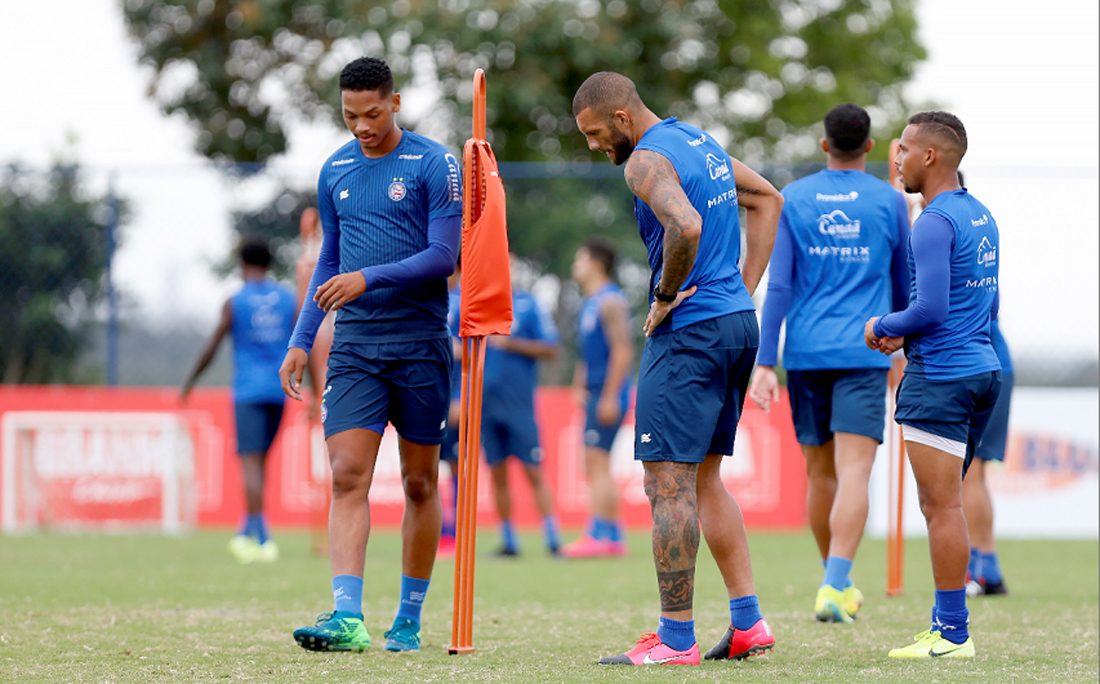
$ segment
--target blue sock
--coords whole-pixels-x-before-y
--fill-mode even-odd
[[[839,591],[843,591],[850,583],[848,579],[851,568],[853,564],[852,560],[837,556],[830,555],[826,561],[825,574],[824,580],[822,586],[827,585],[831,586]]]
[[[332,580],[335,609],[341,612],[352,613],[358,616],[362,614],[362,598],[364,582],[363,578],[352,575],[336,575]]]
[[[608,532],[607,539],[613,542],[621,542],[623,538],[622,529],[617,520],[607,520],[607,528]]]
[[[255,520],[249,523],[252,530],[252,534],[260,544],[266,543],[269,537],[265,516],[261,513],[250,516],[248,517]]]
[[[729,600],[729,605],[731,616],[731,624],[734,629],[741,631],[748,630],[760,620],[763,618],[760,611],[758,597],[755,595],[750,595]]]
[[[507,549],[518,551],[519,547],[514,528],[509,520],[503,520],[501,523],[501,533],[503,546]]]
[[[981,563],[980,567],[981,575],[988,583],[999,583],[1003,581],[1001,570],[999,566],[999,561],[997,552],[981,554]]]
[[[546,516],[543,521],[544,532],[548,548],[555,550],[559,548],[561,544],[559,531],[556,519],[552,516]]]
[[[408,577],[402,574],[401,580],[400,599],[399,607],[396,618],[406,618],[420,624],[421,611],[431,579],[420,579]]]
[[[588,536],[593,539],[602,539],[604,532],[604,520],[599,517],[593,517],[590,521],[587,531]]]
[[[237,534],[239,536],[252,536],[252,520],[251,516],[246,515],[241,521]]]
[[[982,555],[980,550],[976,547],[971,547],[968,568],[969,577],[976,582],[981,576],[981,567]]]
[[[657,634],[664,644],[676,651],[688,651],[696,642],[694,630],[694,620],[682,621],[661,617]]]
[[[966,605],[966,597],[965,588],[954,590],[936,590],[936,604],[933,614],[933,630],[939,630],[944,638],[956,644],[963,644],[968,638],[968,611]]]

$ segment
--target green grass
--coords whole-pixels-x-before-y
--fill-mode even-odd
[[[426,606],[423,651],[416,655],[384,653],[380,642],[395,613],[399,571],[399,538],[392,532],[375,532],[368,553],[364,613],[376,647],[363,654],[305,652],[294,643],[289,633],[331,607],[328,560],[311,555],[306,534],[280,534],[283,559],[270,566],[237,566],[225,552],[226,532],[203,532],[179,539],[154,536],[56,536],[0,537],[0,682],[535,682],[950,682],[1096,682],[1098,678],[1098,542],[1003,542],[1000,547],[1011,596],[971,600],[971,626],[979,656],[969,661],[893,661],[885,654],[927,626],[932,591],[926,542],[914,539],[907,548],[906,591],[900,598],[884,597],[884,543],[866,540],[853,575],[869,599],[859,620],[852,626],[816,624],[810,611],[821,573],[809,535],[754,534],[751,541],[758,594],[779,643],[773,653],[741,663],[705,663],[697,668],[598,668],[596,658],[628,649],[639,633],[656,630],[656,587],[646,536],[632,536],[632,554],[623,561],[564,562],[547,559],[536,536],[524,537],[525,556],[513,561],[488,558],[497,541],[492,530],[483,530],[477,569],[473,656],[449,656],[453,562],[440,560]],[[719,639],[728,621],[727,601],[716,568],[704,549],[701,553],[696,592],[697,635],[704,651]]]

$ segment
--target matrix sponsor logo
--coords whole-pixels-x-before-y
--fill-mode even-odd
[[[838,209],[826,214],[821,215],[818,220],[818,224],[819,232],[824,235],[834,236],[843,239],[852,239],[860,237],[860,221],[849,219],[844,212]]]
[[[997,247],[991,244],[988,237],[983,237],[977,249],[977,262],[980,266],[991,267],[996,266],[997,251]],[[980,224],[976,221],[972,220],[973,225],[984,225],[984,223]],[[988,222],[987,217],[983,215],[982,221]]]
[[[458,202],[462,202],[462,196],[459,166],[456,157],[448,152],[444,157],[448,167],[447,172],[447,177],[448,189],[451,201]]]
[[[707,205],[709,209],[725,202],[733,202],[735,205],[737,199],[736,188],[732,188],[713,198],[709,199]]]
[[[836,246],[809,246],[808,251],[809,255],[830,258],[836,258],[843,262],[849,262],[853,263],[870,261],[870,246],[864,246],[840,247]]]
[[[996,277],[988,277],[974,280],[968,279],[966,282],[966,287],[973,288],[986,288],[992,291],[997,289],[998,282]]]
[[[704,144],[706,141],[706,135],[704,134],[698,138],[693,140],[688,141],[688,144],[693,147],[695,147]]]
[[[706,156],[707,167],[712,180],[724,180],[730,177],[731,173],[728,161],[720,158],[710,152]]]
[[[816,193],[816,201],[833,202],[852,202],[857,200],[859,196],[858,191],[852,191],[848,193],[830,194]]]

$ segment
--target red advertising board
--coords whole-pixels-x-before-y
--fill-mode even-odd
[[[244,507],[239,465],[236,458],[231,399],[227,389],[196,389],[184,406],[173,388],[32,387],[0,386],[0,509],[4,530],[15,531],[42,526],[162,527],[170,532],[194,526],[231,526],[237,524]],[[748,526],[758,528],[801,528],[805,522],[805,478],[803,461],[791,427],[788,405],[784,398],[769,415],[750,404],[739,423],[736,452],[723,463],[723,480],[739,501]],[[274,526],[308,526],[316,517],[328,473],[321,428],[308,422],[304,404],[289,401],[282,429],[269,454],[265,508]],[[587,521],[587,494],[583,476],[581,432],[584,421],[567,388],[539,388],[536,404],[545,459],[545,475],[555,493],[556,510],[564,527],[579,527]],[[642,486],[642,466],[633,460],[633,417],[629,415],[612,450],[612,473],[621,490],[623,519],[630,528],[649,527],[651,517]],[[398,526],[404,506],[396,436],[390,427],[384,436],[371,492],[372,522],[382,526]],[[516,523],[533,526],[539,522],[527,483],[517,466],[510,473]],[[478,520],[486,526],[495,523],[488,468],[480,469]],[[440,487],[446,494],[448,473],[444,467]]]

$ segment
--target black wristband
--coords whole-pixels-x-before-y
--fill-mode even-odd
[[[671,303],[675,301],[677,297],[677,294],[668,295],[661,292],[660,289],[660,283],[658,282],[653,291],[653,295],[656,300],[663,303]]]

